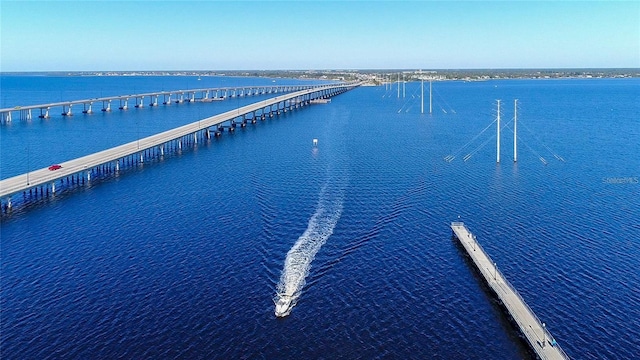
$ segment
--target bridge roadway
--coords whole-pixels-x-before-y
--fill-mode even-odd
[[[488,256],[475,237],[462,222],[451,222],[451,228],[455,235],[468,254],[488,285],[496,295],[510,316],[514,320],[530,347],[540,359],[568,359],[567,355],[556,342],[552,335],[525,302],[515,288],[511,285],[497,268],[496,263]]]
[[[53,171],[46,168],[36,170],[6,179],[0,180],[0,198],[3,202],[3,207],[10,209],[12,205],[11,196],[33,188],[41,186],[47,186],[47,194],[50,188],[51,193],[55,193],[55,185],[57,180],[80,174],[86,173],[89,181],[91,169],[108,163],[115,163],[117,169],[121,159],[138,154],[144,154],[145,150],[159,147],[163,153],[166,143],[189,137],[197,142],[197,134],[205,131],[208,136],[211,126],[218,131],[223,123],[229,122],[228,129],[232,131],[235,119],[242,118],[245,122],[247,114],[253,114],[253,121],[260,110],[264,119],[266,110],[270,114],[301,106],[310,104],[311,100],[327,98],[349,90],[360,85],[359,83],[341,83],[343,84],[317,86],[311,89],[302,90],[261,101],[216,115],[170,130],[105,150],[61,163],[61,168]],[[181,141],[179,146],[183,146]]]
[[[16,106],[12,108],[0,108],[0,122],[7,123],[12,122],[12,113],[17,112],[21,119],[32,120],[32,110],[40,110],[39,118],[50,118],[50,108],[62,107],[62,115],[73,115],[71,108],[75,105],[83,105],[83,113],[93,113],[92,104],[97,103],[102,103],[101,111],[111,111],[111,101],[119,101],[119,109],[126,109],[130,107],[129,100],[134,99],[133,107],[145,107],[144,99],[149,98],[148,106],[159,106],[159,97],[163,97],[162,104],[168,105],[173,102],[178,103],[200,101],[206,102],[210,101],[221,100],[228,98],[281,93],[311,89],[319,85],[266,85],[262,86],[248,86],[213,88],[201,88],[197,89],[165,91],[105,97],[89,99],[57,102],[45,104],[22,106]],[[196,94],[200,94],[200,98],[196,98]],[[171,97],[175,95],[175,100]]]

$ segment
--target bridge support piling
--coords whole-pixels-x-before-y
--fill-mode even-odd
[[[72,104],[70,104],[68,105],[63,105],[63,111],[61,115],[66,116],[72,116]],[[67,106],[68,106],[68,110],[67,111]]]
[[[40,108],[40,113],[39,118],[49,118],[49,107],[45,108]],[[45,111],[43,115],[43,110]]]

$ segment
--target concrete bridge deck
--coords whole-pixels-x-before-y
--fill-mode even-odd
[[[542,322],[537,317],[517,291],[506,279],[497,268],[497,264],[488,256],[475,237],[462,222],[451,222],[451,229],[489,286],[496,295],[518,327],[530,347],[540,359],[568,359],[567,355],[558,344]]]
[[[267,112],[271,115],[296,107],[310,104],[311,100],[321,98],[327,98],[349,90],[359,85],[359,83],[317,86],[313,88],[290,93],[261,101],[216,115],[202,119],[186,125],[154,135],[75,159],[59,163],[62,167],[53,171],[48,168],[40,169],[6,179],[0,180],[0,199],[5,200],[4,206],[11,209],[11,196],[39,186],[46,186],[55,194],[55,185],[57,180],[80,174],[86,174],[90,177],[90,170],[103,164],[113,163],[117,169],[120,164],[120,159],[138,154],[144,154],[147,149],[159,149],[163,153],[167,143],[178,140],[180,148],[182,144],[181,139],[188,138],[194,140],[197,144],[198,134],[206,133],[207,137],[212,127],[217,132],[223,123],[229,122],[228,130],[232,131],[235,126],[235,119],[241,118],[244,122],[246,114],[253,114],[252,118],[254,122],[257,115],[264,117]]]
[[[0,109],[0,123],[10,123],[13,118],[12,114],[17,112],[18,118],[29,120],[33,117],[32,110],[39,110],[40,114],[34,114],[42,119],[51,117],[50,110],[54,108],[61,108],[61,116],[73,116],[72,107],[76,105],[82,105],[82,113],[92,113],[96,110],[92,108],[93,104],[101,104],[99,111],[112,111],[111,102],[118,102],[118,109],[127,109],[131,107],[159,106],[159,104],[165,104],[200,101],[205,102],[237,97],[283,93],[311,89],[320,85],[262,85],[260,86],[243,86],[212,88],[201,88],[185,90],[174,90],[102,97],[96,98],[55,102],[43,104],[20,106]],[[145,99],[149,100],[145,104]]]

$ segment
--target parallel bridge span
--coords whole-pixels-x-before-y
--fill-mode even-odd
[[[0,180],[0,195],[2,214],[11,211],[14,196],[21,193],[23,199],[32,196],[35,189],[35,197],[43,197],[56,192],[56,184],[63,187],[65,179],[68,184],[83,184],[91,180],[91,174],[106,172],[117,172],[124,166],[141,163],[157,154],[163,155],[167,152],[181,150],[184,145],[197,144],[198,139],[210,138],[212,131],[214,135],[219,135],[225,130],[234,131],[238,123],[243,128],[250,120],[253,124],[259,119],[263,120],[299,107],[311,104],[315,100],[326,99],[357,87],[361,83],[344,83],[340,84],[318,86],[261,101],[216,115],[167,131],[75,159],[60,163],[60,168],[52,171],[47,168],[40,169],[6,179]]]
[[[105,97],[80,100],[65,101],[43,104],[23,106],[16,106],[12,108],[0,108],[0,123],[10,124],[17,113],[18,120],[31,120],[34,115],[40,118],[50,118],[52,109],[59,107],[61,116],[73,116],[73,106],[82,105],[82,113],[89,114],[94,112],[94,104],[100,105],[100,111],[108,112],[112,110],[112,103],[121,110],[125,110],[130,107],[141,108],[147,106],[169,105],[173,103],[194,102],[198,101],[205,102],[219,101],[229,98],[285,93],[315,88],[319,85],[265,85],[261,86],[248,86],[213,88],[203,88],[187,90],[175,90]]]

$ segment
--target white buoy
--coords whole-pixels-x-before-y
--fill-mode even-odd
[[[318,139],[314,138],[313,141],[313,145],[315,148],[318,144]]]

